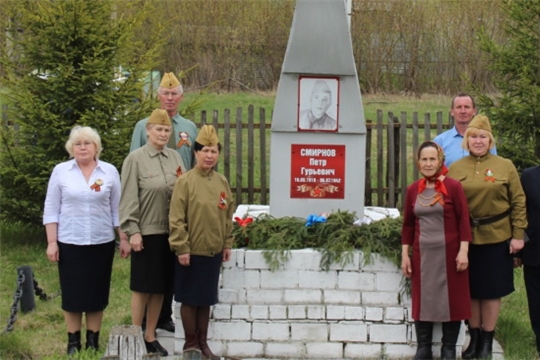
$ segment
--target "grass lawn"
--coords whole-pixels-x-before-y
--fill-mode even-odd
[[[54,295],[59,289],[57,265],[49,262],[45,255],[46,243],[43,228],[30,228],[21,224],[7,224],[0,221],[1,238],[0,271],[0,319],[3,323],[2,332],[9,318],[17,281],[17,266],[30,265],[34,273],[34,278],[48,295]],[[56,297],[47,301],[43,301],[36,297],[36,310],[26,314],[19,312],[12,332],[0,334],[0,359],[7,360],[32,359],[67,359],[66,350],[66,332],[60,304],[60,298]],[[504,348],[504,358],[511,360],[534,359],[535,350],[533,334],[528,320],[527,305],[521,269],[517,269],[515,273],[516,291],[504,299],[501,315],[498,323],[496,336]],[[120,258],[117,254],[114,261],[109,305],[105,312],[101,336],[101,351],[95,355],[84,351],[80,354],[79,359],[99,360],[104,353],[111,326],[130,323],[129,261]]]

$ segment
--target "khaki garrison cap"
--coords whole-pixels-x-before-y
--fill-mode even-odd
[[[212,146],[216,145],[220,142],[219,141],[215,128],[211,125],[203,125],[196,139],[196,142],[204,146]]]
[[[490,122],[487,116],[481,115],[476,115],[469,124],[467,128],[474,128],[487,131],[492,132]]]
[[[147,120],[147,124],[155,124],[168,126],[172,126],[172,124],[167,112],[167,111],[160,109],[155,109],[152,113],[148,121]]]
[[[160,87],[167,88],[171,89],[180,86],[180,83],[176,76],[171,72],[164,74],[160,84]]]

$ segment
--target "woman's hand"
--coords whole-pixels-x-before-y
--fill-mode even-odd
[[[46,253],[49,260],[53,262],[58,262],[59,260],[59,250],[58,245],[56,241],[52,242],[49,242],[47,248]]]
[[[412,268],[410,258],[408,254],[403,254],[402,257],[401,269],[404,276],[408,278],[411,278],[412,274]]]
[[[136,233],[132,235],[131,235],[129,239],[129,243],[131,246],[131,250],[137,252],[141,251],[144,249],[142,236],[141,235],[140,233]]]
[[[457,272],[461,272],[467,269],[469,261],[468,260],[468,254],[466,251],[460,250],[456,258],[457,270]]]
[[[178,255],[178,260],[180,264],[180,265],[185,266],[190,266],[190,254],[188,253],[186,254]]]
[[[521,250],[524,246],[524,240],[522,239],[511,239],[509,249],[510,254],[515,254]]]
[[[231,257],[231,249],[223,249],[222,254],[222,261],[225,262],[229,261]]]

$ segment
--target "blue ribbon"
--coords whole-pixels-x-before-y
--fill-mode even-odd
[[[305,226],[310,226],[316,223],[322,223],[326,222],[327,218],[324,216],[319,216],[314,214],[310,214],[307,218],[306,221]]]

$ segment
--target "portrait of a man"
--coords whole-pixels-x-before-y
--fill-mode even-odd
[[[300,84],[300,97],[306,98],[306,92],[309,92],[308,101],[304,101],[306,104],[300,101],[299,123],[298,124],[300,130],[311,130],[334,131],[337,129],[337,120],[335,117],[337,114],[334,97],[331,85],[337,89],[337,79],[316,79],[318,78],[307,79],[303,78]],[[334,110],[334,115],[328,110],[333,106]],[[313,84],[310,89],[307,85],[309,81]]]

